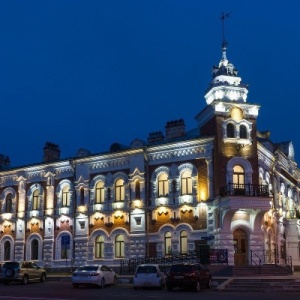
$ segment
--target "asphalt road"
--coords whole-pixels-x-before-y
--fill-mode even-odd
[[[146,300],[158,299],[171,300],[181,300],[185,299],[194,300],[207,300],[205,299],[214,300],[251,300],[255,297],[255,300],[263,299],[264,300],[285,300],[287,299],[292,300],[296,299],[299,300],[300,294],[293,293],[288,295],[284,293],[281,294],[269,292],[261,293],[244,293],[222,292],[211,289],[207,289],[203,290],[198,293],[188,290],[175,290],[169,293],[166,289],[162,290],[150,289],[133,290],[132,284],[118,284],[114,286],[108,286],[103,289],[100,289],[96,287],[81,287],[78,289],[74,289],[70,282],[54,281],[50,281],[43,283],[30,283],[26,286],[16,283],[11,283],[7,285],[0,284],[0,299],[11,300],[65,300],[69,299],[82,300],[104,299],[111,300],[119,300],[123,298],[127,300],[137,300],[141,299]]]

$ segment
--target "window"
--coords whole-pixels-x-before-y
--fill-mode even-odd
[[[135,199],[140,199],[141,198],[140,193],[140,182],[138,179],[135,183]]]
[[[70,206],[70,197],[69,186],[65,186],[64,188],[63,186],[62,193],[62,205],[63,207],[67,207]]]
[[[120,179],[118,179],[115,184],[115,201],[124,201],[125,199],[125,191],[124,180]]]
[[[97,183],[95,189],[95,204],[104,203],[104,194],[105,196],[104,190],[105,192],[104,187],[104,182],[102,181],[98,182]]]
[[[60,252],[60,258],[63,259],[67,259],[68,257],[68,249],[70,249],[71,240],[70,235],[66,234],[64,234],[61,236],[60,243],[61,247]]]
[[[240,128],[240,134],[239,132],[240,138],[246,139],[247,137],[247,129],[245,125],[241,125]]]
[[[95,258],[103,258],[104,256],[104,237],[100,235],[101,236],[97,236],[95,242]]]
[[[5,212],[8,213],[12,213],[12,195],[10,192],[6,197],[5,208]]]
[[[187,232],[183,230],[183,231],[180,232],[180,254],[187,254]]]
[[[11,248],[11,243],[8,241],[7,240],[4,244],[4,261],[8,261],[12,258],[10,258]]]
[[[121,258],[125,257],[124,250],[124,236],[120,234],[118,234],[115,239],[115,257],[117,258]]]
[[[158,175],[158,197],[163,197],[168,196],[169,189],[168,184],[168,177],[166,173],[165,173]]]
[[[238,185],[244,185],[245,183],[245,175],[243,167],[239,165],[237,165],[233,167],[233,184]]]
[[[234,125],[230,123],[228,124],[227,125],[227,137],[230,138],[234,138],[235,136],[234,129]]]
[[[188,195],[192,194],[192,183],[191,172],[189,171],[184,171],[181,177],[181,195]]]
[[[171,232],[166,232],[165,235],[164,239],[165,241],[165,255],[171,255],[172,253],[171,237]]]
[[[33,239],[31,243],[31,260],[38,260],[38,241],[37,239]]]
[[[39,190],[35,190],[33,193],[32,206],[32,210],[38,210],[39,208]]]
[[[80,191],[80,205],[84,205],[84,188],[81,188]]]

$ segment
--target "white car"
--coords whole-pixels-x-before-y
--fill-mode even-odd
[[[161,289],[165,286],[166,281],[164,272],[161,271],[159,265],[155,264],[142,264],[137,266],[133,280],[133,286],[135,290],[139,288],[146,287],[157,287]]]
[[[74,288],[78,288],[80,284],[81,285],[96,285],[102,288],[106,285],[116,284],[117,280],[116,273],[106,265],[86,265],[78,267],[74,272],[73,272],[71,280]]]

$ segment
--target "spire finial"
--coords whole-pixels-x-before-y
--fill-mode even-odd
[[[225,13],[223,12],[220,18],[222,23],[222,47],[223,53],[227,51],[226,50],[228,44],[226,40],[225,39],[225,19],[229,18],[229,17],[231,13]]]

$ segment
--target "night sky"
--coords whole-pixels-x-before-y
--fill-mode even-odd
[[[9,156],[13,167],[42,162],[45,142],[51,142],[60,145],[62,159],[75,156],[80,147],[95,153],[108,152],[112,143],[117,142],[128,146],[136,137],[146,141],[150,132],[165,131],[166,122],[184,118],[187,131],[197,126],[194,116],[206,106],[204,93],[209,84],[213,65],[218,64],[221,58],[222,29],[220,17],[223,12],[231,14],[225,23],[225,37],[228,43],[227,57],[238,70],[243,82],[250,84],[247,102],[261,105],[258,120],[258,130],[271,130],[270,139],[274,142],[293,141],[297,161],[300,153],[299,119],[300,57],[300,1],[220,0],[211,1],[189,0],[92,0],[26,1],[0,0],[0,62],[1,136],[0,153]]]

